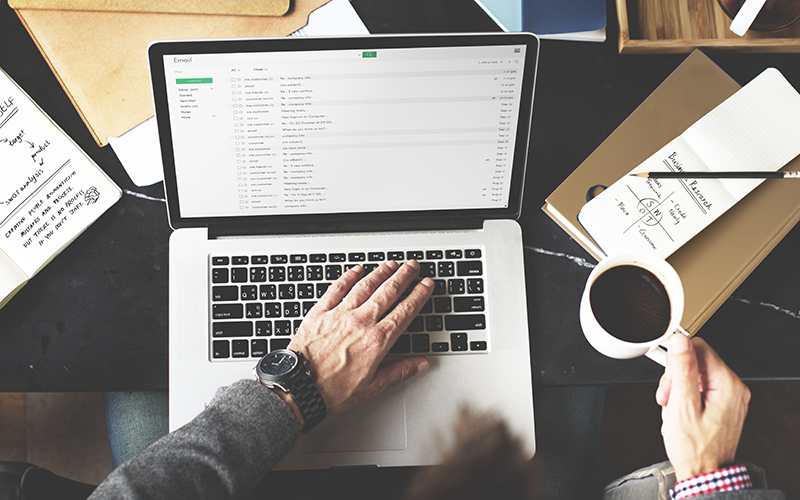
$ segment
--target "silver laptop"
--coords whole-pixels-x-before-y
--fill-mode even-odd
[[[531,457],[535,450],[533,404],[522,239],[519,224],[539,41],[531,34],[484,34],[154,42],[148,50],[165,177],[165,189],[171,227],[169,270],[169,338],[170,429],[176,429],[196,416],[213,397],[217,388],[252,375],[252,366],[268,351],[286,346],[305,315],[329,285],[352,265],[363,265],[368,272],[388,258],[401,262],[414,258],[437,285],[432,299],[394,346],[389,356],[427,355],[432,369],[345,413],[331,416],[301,440],[277,468],[300,469],[371,465],[396,466],[436,464],[439,459],[438,443],[448,443],[461,406],[500,414],[523,440]]]

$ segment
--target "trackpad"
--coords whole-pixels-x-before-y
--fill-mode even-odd
[[[402,450],[406,448],[406,422],[405,415],[404,384],[400,383],[375,398],[345,412],[327,417],[325,421],[307,435],[302,435],[298,445],[301,453],[314,453],[356,451]]]

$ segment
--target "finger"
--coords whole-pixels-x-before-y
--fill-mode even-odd
[[[419,274],[420,266],[416,260],[410,260],[401,266],[389,279],[382,283],[369,299],[364,304],[366,310],[376,322],[396,303],[412,282]]]
[[[420,311],[432,294],[435,284],[431,278],[426,277],[412,289],[411,293],[377,324],[380,330],[385,333],[384,346],[384,356],[393,345],[399,335],[406,330],[413,319],[418,315]]]
[[[667,405],[669,400],[669,396],[671,387],[671,381],[668,375],[665,373],[660,379],[658,388],[656,394],[656,401],[658,405],[663,407]]]
[[[373,384],[372,396],[376,396],[385,390],[395,385],[429,369],[430,363],[425,357],[417,357],[402,358],[382,365],[377,370]]]
[[[400,266],[393,260],[383,263],[377,268],[362,279],[350,290],[343,302],[350,308],[355,308],[361,305],[371,297],[380,286],[396,272]]]
[[[698,385],[698,363],[697,356],[691,340],[682,335],[672,335],[669,340],[667,363],[671,380],[670,393],[669,397],[670,403],[683,406],[691,411],[698,413],[702,410],[701,394]]]
[[[357,265],[347,271],[328,287],[326,291],[315,306],[316,312],[326,311],[334,308],[340,304],[342,300],[363,275],[364,271],[363,266]]]

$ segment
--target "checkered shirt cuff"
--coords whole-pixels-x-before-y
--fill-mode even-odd
[[[687,479],[677,483],[674,488],[670,490],[670,495],[673,500],[680,500],[704,494],[748,489],[752,488],[752,482],[748,472],[744,465],[736,465]]]

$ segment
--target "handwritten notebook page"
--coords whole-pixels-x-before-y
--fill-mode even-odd
[[[800,95],[777,70],[771,68],[761,74],[728,99],[695,123],[682,134],[634,169],[630,173],[653,171],[745,171],[754,170],[777,171],[800,153]],[[577,218],[606,255],[628,251],[644,251],[666,258],[724,213],[764,180],[752,179],[719,180],[713,179],[645,179],[626,175],[584,206]]]
[[[97,166],[4,72],[0,71],[0,251],[0,260],[6,260],[1,266],[10,270],[9,260],[19,268],[27,277],[31,277],[106,210],[120,198],[122,192]]]

